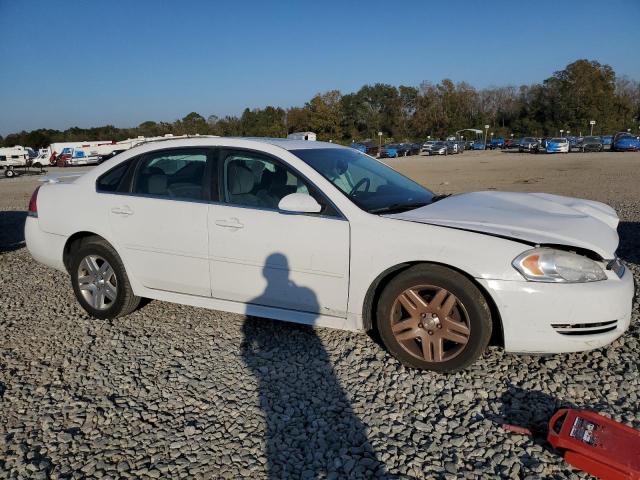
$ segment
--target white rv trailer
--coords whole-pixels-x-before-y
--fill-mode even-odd
[[[287,137],[288,139],[301,140],[316,141],[316,133],[312,132],[293,132],[295,133],[288,134]]]
[[[29,147],[16,146],[10,147],[0,148],[0,169],[9,166],[15,166],[20,167],[29,165],[31,159],[36,157],[37,155],[34,150]]]

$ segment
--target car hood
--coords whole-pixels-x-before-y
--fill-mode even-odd
[[[542,193],[491,192],[487,191],[453,195],[426,206],[398,214],[385,215],[385,217],[479,232],[513,239],[535,244],[553,244],[588,249],[606,259],[613,258],[619,242],[617,227],[619,220],[615,210],[605,204],[599,202]]]

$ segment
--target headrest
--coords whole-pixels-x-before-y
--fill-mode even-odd
[[[151,175],[147,181],[147,191],[149,194],[162,195],[167,195],[167,175]]]
[[[227,173],[228,177],[229,191],[232,195],[246,194],[251,192],[255,186],[255,177],[249,168],[237,162],[233,162],[229,164]]]
[[[275,187],[281,187],[286,185],[287,181],[287,172],[282,168],[276,167],[276,169],[272,172],[268,170],[265,170],[262,176],[262,183],[266,188]]]

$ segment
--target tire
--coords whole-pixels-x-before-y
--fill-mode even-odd
[[[35,168],[41,168],[43,167],[41,163],[39,162],[35,162],[32,166]]]
[[[15,172],[12,168],[6,168],[4,173],[6,178],[11,178],[15,177],[16,173]]]
[[[71,279],[74,292],[78,301],[84,310],[92,316],[101,319],[110,319],[126,315],[134,311],[140,303],[141,298],[134,295],[123,264],[115,249],[105,240],[98,237],[90,237],[84,241],[71,257],[70,268]],[[107,270],[100,276],[105,279],[101,281],[102,287],[102,296],[104,305],[98,306],[89,300],[96,298],[96,282],[90,281],[80,282],[81,271],[85,279],[94,276],[87,267],[92,263],[94,269],[104,267],[104,261],[111,267],[111,271]],[[104,289],[108,283],[111,287],[112,300]],[[87,258],[94,258],[91,263],[84,263]]]
[[[410,268],[392,279],[382,292],[376,308],[376,326],[381,339],[389,352],[404,365],[408,367],[439,372],[451,372],[463,369],[475,362],[485,351],[492,334],[492,321],[489,307],[482,293],[471,281],[461,274],[442,266],[423,264]],[[423,304],[412,312],[404,305],[415,306],[419,303],[407,303],[407,299],[414,298],[412,288],[423,299]],[[429,343],[425,354],[422,339],[426,339]],[[461,339],[457,343],[450,338]]]

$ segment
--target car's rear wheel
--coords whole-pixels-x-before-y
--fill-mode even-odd
[[[460,273],[438,265],[420,265],[411,268],[394,278],[382,292],[377,308],[376,322],[381,339],[389,351],[403,364],[410,367],[441,372],[450,372],[465,368],[477,360],[487,347],[492,331],[492,324],[490,310],[484,296],[472,282]]]
[[[137,308],[141,299],[134,295],[123,264],[118,254],[109,243],[99,238],[95,238],[86,242],[72,254],[70,269],[73,288],[79,303],[93,318],[108,319],[129,314]]]

